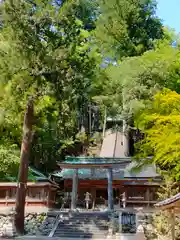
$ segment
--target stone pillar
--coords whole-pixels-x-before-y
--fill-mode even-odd
[[[108,185],[108,210],[113,210],[113,188],[112,183],[113,185],[112,181],[113,183],[113,175],[112,168],[108,168],[107,171]]]
[[[73,180],[72,185],[72,189],[71,204],[71,210],[75,210],[76,208],[77,193],[78,187],[78,169],[74,169]]]
[[[136,232],[138,230],[139,224],[139,214],[140,213],[136,212]]]
[[[136,239],[139,240],[146,240],[144,232],[144,228],[141,222],[139,222],[139,218],[143,219],[142,218],[143,214],[144,216],[143,212],[139,211],[140,212],[136,212]]]

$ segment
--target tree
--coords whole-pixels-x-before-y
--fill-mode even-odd
[[[146,164],[145,158],[149,162],[154,162],[161,170],[171,172],[171,175],[177,182],[180,178],[180,166],[179,162],[180,154],[180,130],[179,132],[180,126],[180,94],[173,91],[166,89],[161,92],[155,95],[154,100],[147,105],[146,104],[146,109],[142,110],[136,117],[136,127],[140,129],[145,133],[145,137],[142,141],[138,143],[137,148],[137,157],[144,160],[142,161],[138,160],[139,164]],[[146,158],[150,156],[151,158]]]
[[[116,113],[121,115],[130,122],[134,114],[140,110],[138,109],[144,108],[146,101],[152,99],[157,92],[165,87],[174,90],[178,92],[180,91],[179,79],[180,75],[179,70],[179,49],[171,46],[172,39],[165,39],[156,43],[156,49],[145,52],[142,56],[132,57],[127,58],[122,61],[119,61],[117,67],[110,64],[107,68],[103,70],[101,85],[100,86],[100,81],[98,86],[102,88],[101,95],[106,101],[109,106],[115,106]]]
[[[98,18],[99,14],[98,7],[99,9],[99,4],[97,0],[80,0],[79,5],[79,7],[76,12],[76,17],[81,20],[84,24],[84,27],[85,29],[90,31],[95,29],[96,27],[96,19]]]
[[[49,171],[53,170],[57,160],[60,156],[61,149],[65,145],[73,145],[79,130],[77,122],[78,115],[84,111],[90,100],[91,85],[95,76],[96,62],[96,58],[90,50],[88,39],[90,34],[85,28],[85,24],[76,16],[79,8],[79,1],[65,1],[62,6],[49,1],[22,1],[6,1],[3,5],[3,28],[0,34],[0,46],[1,60],[0,58],[1,74],[0,81],[2,92],[0,93],[1,123],[1,129],[6,140],[11,143],[15,143],[20,147],[21,131],[20,131],[23,118],[23,111],[29,96],[36,96],[35,107],[35,136],[32,144],[31,163],[41,169]],[[11,132],[10,136],[7,132]]]
[[[105,67],[101,69],[98,80],[95,85],[95,89],[97,93],[96,101],[102,104],[102,110],[106,106],[108,111],[108,115],[119,115],[129,123],[133,128],[133,113],[144,105],[144,100],[152,97],[156,92],[158,90],[166,85],[162,75],[164,74],[168,75],[170,71],[169,67],[170,65],[175,67],[174,60],[178,62],[178,50],[173,49],[171,45],[175,36],[173,32],[164,28],[160,20],[155,14],[156,8],[156,2],[151,0],[135,1],[129,0],[107,1],[100,1],[100,10],[101,14],[96,24],[95,34],[96,42],[98,44],[102,56],[109,56],[109,62]],[[114,58],[116,62],[112,62]]]
[[[101,51],[109,56],[113,55],[116,59],[120,59],[124,57],[140,55],[146,51],[153,48],[154,44],[154,40],[163,38],[163,29],[162,24],[159,18],[155,16],[156,6],[156,2],[153,0],[136,0],[138,1],[130,0],[114,0],[110,1],[106,0],[102,0],[100,3],[100,10],[101,14],[97,22],[95,34],[100,46]]]
[[[33,130],[34,114],[34,110],[33,99],[29,99],[28,103],[27,104],[27,108],[24,116],[23,129],[23,136],[21,148],[20,165],[19,170],[18,181],[18,185],[16,197],[16,201],[15,214],[14,220],[16,231],[19,234],[23,235],[24,233],[24,220],[25,204],[26,194],[27,186],[26,188],[28,178],[29,156],[30,156],[31,144],[33,136]]]

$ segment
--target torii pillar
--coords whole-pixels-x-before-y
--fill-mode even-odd
[[[113,199],[113,185],[112,187],[113,179],[113,175],[112,168],[108,168],[107,171],[108,188],[108,210],[110,211],[114,209],[113,202],[114,202]]]
[[[71,210],[75,210],[76,209],[77,199],[78,183],[78,169],[74,169],[73,180],[72,178],[73,182],[72,185],[72,189],[71,204]]]

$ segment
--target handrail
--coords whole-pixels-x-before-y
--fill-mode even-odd
[[[57,214],[56,219],[55,217],[54,225],[51,231],[52,232],[50,232],[48,237],[53,237],[56,230],[59,224],[60,218],[60,214]]]
[[[54,220],[54,225],[48,237],[53,237],[56,230],[59,224],[60,220],[60,216],[61,212],[63,209],[66,202],[63,202],[63,203],[60,209],[60,213],[56,215],[55,222]]]

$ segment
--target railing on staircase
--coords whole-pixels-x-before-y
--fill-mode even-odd
[[[61,212],[64,208],[64,206],[67,200],[65,197],[64,200],[59,211],[60,211],[58,215],[57,213],[54,223],[54,224],[50,233],[48,237],[53,237],[56,230],[58,226],[61,219]]]

